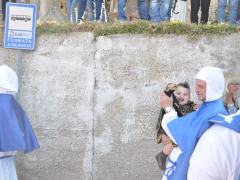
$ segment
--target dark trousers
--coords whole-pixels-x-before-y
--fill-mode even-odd
[[[2,9],[3,17],[2,15],[3,22],[5,19],[5,13],[6,7],[6,3],[10,1],[10,0],[2,0]],[[16,2],[16,0],[11,0],[11,3],[12,2]]]
[[[200,22],[203,24],[206,24],[208,21],[209,14],[209,10],[210,2],[212,0],[191,0],[191,13],[190,15],[191,23],[198,23],[198,13],[201,6],[201,18]]]

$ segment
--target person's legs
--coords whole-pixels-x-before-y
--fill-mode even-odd
[[[103,0],[95,0],[96,6],[96,21],[99,21],[101,16],[102,10],[102,8]]]
[[[239,0],[238,5],[238,15],[237,19],[240,20],[240,0]]]
[[[150,20],[150,18],[148,8],[148,1],[144,0],[138,0],[138,6],[139,14],[140,18],[146,20]]]
[[[94,1],[92,0],[87,0],[87,8],[88,20],[90,21],[94,21]]]
[[[126,8],[126,4],[127,0],[118,0],[118,20],[121,21],[126,21],[127,19],[126,14],[126,10],[125,12]]]
[[[239,0],[230,0],[229,3],[229,13],[228,22],[231,24],[236,24],[237,20],[238,12],[238,8]]]
[[[227,2],[227,0],[218,0],[217,15],[217,21],[220,23],[224,23],[225,21],[225,14]]]
[[[159,0],[151,0],[150,3],[150,13],[151,21],[154,22],[160,22],[160,4]]]
[[[203,24],[207,24],[209,15],[209,9],[211,0],[201,0],[201,13],[202,11],[201,16],[201,23]]]
[[[67,16],[68,20],[71,20],[71,4],[73,0],[66,0]]]
[[[2,20],[5,21],[5,15],[6,11],[5,13],[6,9],[6,3],[9,2],[10,2],[10,0],[2,0],[2,14],[3,12]],[[16,0],[11,0],[11,2],[17,3],[16,2]]]
[[[240,18],[240,0],[239,0],[238,5],[238,11],[237,20],[239,20]]]
[[[195,23],[198,24],[198,14],[200,6],[200,0],[191,0],[191,6],[190,19],[191,23]]]
[[[103,2],[101,6],[101,17],[100,18],[101,22],[107,22],[107,18],[106,9],[105,0],[103,0]]]
[[[237,24],[240,25],[240,0],[239,0],[238,5],[238,11],[237,20]],[[239,180],[240,180],[240,179],[239,178]]]
[[[87,0],[79,0],[78,16],[78,21],[82,21],[84,17],[82,16],[84,16],[84,12],[86,8]]]
[[[5,21],[5,15],[6,7],[6,2],[7,4],[8,0],[2,0],[2,14],[3,12],[2,20]]]
[[[76,22],[77,20],[77,14],[76,13],[78,12],[75,11],[76,5],[77,7],[78,0],[72,0],[70,7],[70,21],[72,22]]]
[[[168,18],[170,19],[172,15],[172,10],[174,6],[175,0],[170,0],[170,5],[168,13]]]
[[[160,21],[164,21],[169,20],[169,12],[171,0],[161,0],[160,3]]]

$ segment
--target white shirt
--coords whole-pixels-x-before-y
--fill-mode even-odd
[[[167,125],[169,123],[173,120],[177,118],[178,118],[177,113],[173,108],[171,111],[165,114],[164,115],[162,121],[162,126],[167,135],[171,138],[171,139],[176,145],[176,142],[173,137]]]
[[[165,114],[164,115],[162,121],[162,126],[167,135],[171,138],[171,139],[176,145],[176,142],[173,137],[167,125],[168,123],[177,118],[178,118],[177,113],[173,108],[171,111]],[[171,159],[171,161],[176,162],[179,156],[182,152],[180,148],[179,147],[175,147],[171,153],[171,154],[167,157]],[[167,169],[173,165],[170,161],[167,161],[166,166]],[[167,177],[164,175],[162,179],[163,180],[167,180]]]
[[[201,137],[197,144],[193,153],[190,159],[188,174],[188,179],[191,180],[237,180],[240,174],[240,134],[228,128],[215,124],[208,129]]]

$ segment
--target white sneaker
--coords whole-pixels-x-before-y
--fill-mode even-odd
[[[77,20],[77,24],[83,24],[84,22],[82,18],[81,18]]]

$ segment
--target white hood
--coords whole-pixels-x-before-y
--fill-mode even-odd
[[[214,67],[205,67],[201,69],[196,76],[196,79],[202,80],[206,82],[207,85],[206,90],[206,99],[205,101],[207,102],[216,100],[222,97],[224,90],[225,84],[223,72],[220,68]]]
[[[0,68],[0,90],[3,92],[13,93],[17,93],[18,91],[18,78],[16,74],[11,68],[6,65],[1,65]]]

